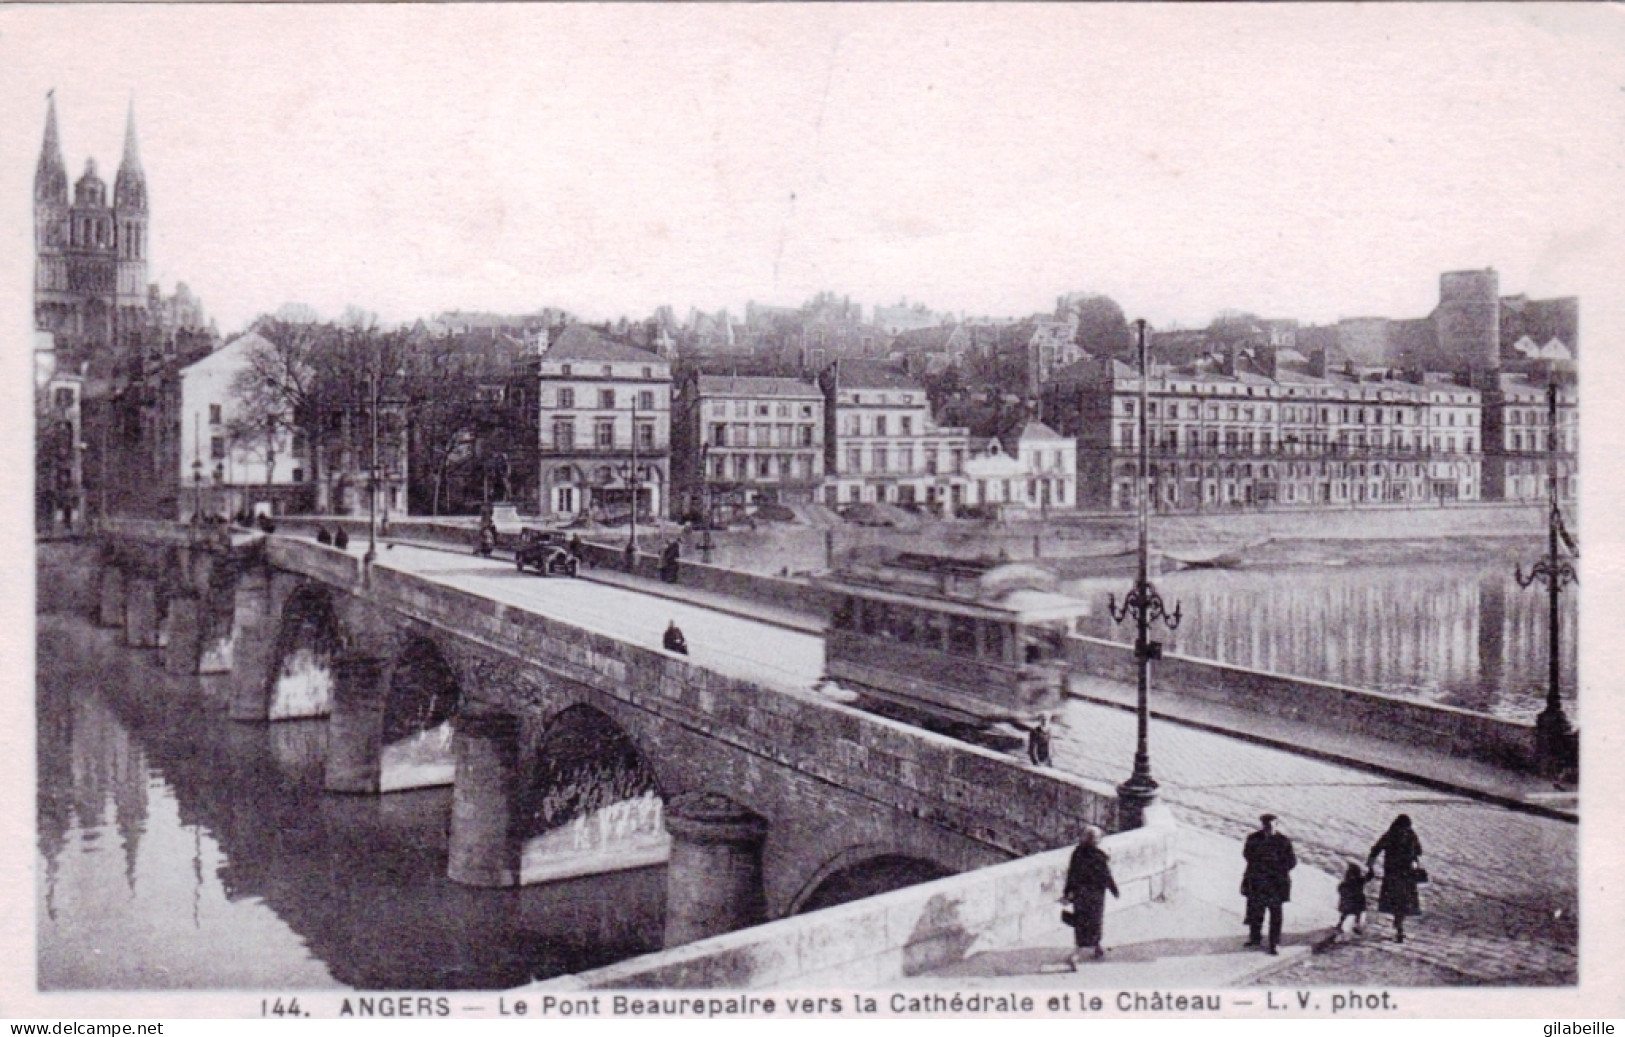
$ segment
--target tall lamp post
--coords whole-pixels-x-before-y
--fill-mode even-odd
[[[1526,576],[1520,562],[1515,568],[1515,577],[1521,588],[1527,588],[1537,581],[1545,585],[1548,598],[1548,670],[1546,706],[1536,719],[1536,758],[1543,767],[1560,772],[1574,765],[1573,731],[1564,713],[1560,693],[1560,597],[1564,586],[1578,581],[1576,570],[1559,548],[1565,548],[1568,556],[1578,559],[1577,543],[1564,524],[1559,503],[1558,482],[1559,433],[1558,428],[1558,388],[1555,381],[1547,385],[1548,439],[1548,549],[1545,557],[1535,563]]]
[[[377,500],[379,376],[376,367],[369,378],[371,399],[369,408],[370,430],[370,457],[368,487],[368,545],[363,562],[370,567],[376,557],[376,506]]]
[[[708,475],[708,460],[710,443],[702,443],[700,451],[699,475],[701,480],[703,508],[701,551],[702,561],[708,564],[712,561],[713,546],[712,535],[711,493]]]
[[[1162,655],[1162,643],[1149,639],[1150,626],[1159,619],[1171,631],[1177,628],[1183,616],[1178,602],[1172,613],[1166,611],[1161,597],[1148,579],[1148,517],[1150,481],[1147,409],[1149,373],[1146,321],[1136,321],[1140,367],[1138,417],[1138,465],[1137,470],[1138,526],[1137,576],[1133,587],[1119,608],[1114,594],[1109,596],[1108,611],[1118,624],[1133,615],[1136,632],[1134,651],[1137,674],[1137,741],[1131,776],[1118,787],[1121,829],[1141,827],[1146,809],[1156,801],[1159,787],[1151,772],[1148,743],[1150,663]]]
[[[628,479],[631,489],[630,530],[627,548],[631,551],[635,551],[637,546],[637,516],[641,484],[641,477],[638,465],[638,424],[637,391],[633,390],[631,400],[631,443],[630,468]]]

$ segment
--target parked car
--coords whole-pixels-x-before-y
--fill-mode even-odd
[[[522,574],[528,567],[541,576],[552,576],[559,575],[573,577],[577,575],[579,561],[569,549],[567,542],[561,534],[524,527],[521,533],[521,540],[515,551],[516,569]]]

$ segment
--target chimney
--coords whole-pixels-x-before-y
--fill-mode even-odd
[[[1224,376],[1231,377],[1235,377],[1236,373],[1236,351],[1234,347],[1227,347],[1222,354],[1221,358],[1220,371]]]
[[[1278,349],[1273,346],[1260,346],[1255,352],[1255,359],[1261,373],[1272,380],[1276,380],[1278,373]]]
[[[1328,366],[1327,351],[1323,348],[1311,353],[1309,360],[1309,373],[1312,377],[1323,378],[1327,376]]]

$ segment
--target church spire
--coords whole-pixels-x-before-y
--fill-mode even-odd
[[[133,95],[129,104],[123,156],[115,181],[114,204],[116,208],[145,210],[147,206],[145,179],[139,156],[133,100]]]
[[[43,143],[36,171],[35,186],[35,202],[66,204],[68,196],[68,181],[59,136],[53,90],[47,93],[47,117]]]

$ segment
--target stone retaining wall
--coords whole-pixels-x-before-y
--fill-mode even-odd
[[[1533,726],[1442,705],[1435,705],[1331,683],[1280,675],[1169,653],[1153,665],[1156,682],[1186,696],[1247,709],[1263,715],[1282,716],[1320,726],[1441,749],[1455,755],[1514,769],[1532,769]],[[1067,660],[1084,673],[1132,685],[1137,679],[1132,645],[1075,635],[1067,640]]]
[[[597,969],[536,984],[526,989],[553,992],[608,989],[725,989],[882,987],[899,979],[934,971],[978,953],[1037,943],[1069,944],[1069,934],[1060,922],[1058,902],[1071,849],[1063,848],[720,936]],[[1112,870],[1122,898],[1107,898],[1108,914],[1174,895],[1178,889],[1177,829],[1163,818],[1147,827],[1106,837],[1102,845],[1112,856]]]

